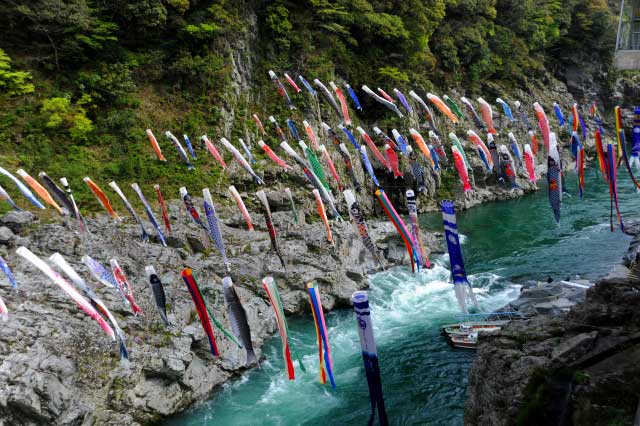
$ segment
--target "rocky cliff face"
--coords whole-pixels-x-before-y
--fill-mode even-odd
[[[616,275],[603,279],[586,292],[586,300],[572,309],[568,315],[537,317],[524,321],[514,321],[499,333],[481,336],[476,358],[470,376],[464,424],[476,426],[525,425],[589,425],[593,426],[632,425],[639,405],[640,389],[640,285],[635,267],[638,261],[638,240],[636,236],[626,262],[632,269],[631,275],[619,269]]]
[[[0,229],[0,252],[13,268],[19,287],[15,292],[4,286],[1,292],[10,312],[9,322],[2,324],[0,335],[0,425],[137,425],[148,424],[175,413],[208,396],[214,388],[245,369],[245,353],[215,330],[222,357],[212,357],[189,294],[178,273],[184,266],[190,266],[212,313],[229,329],[221,283],[223,265],[216,249],[190,220],[180,202],[170,202],[170,210],[174,232],[166,249],[156,242],[139,243],[139,227],[131,223],[117,225],[102,216],[87,221],[93,236],[85,242],[63,222],[42,224],[29,212],[12,212],[3,217]],[[328,309],[348,305],[352,292],[367,287],[367,273],[377,267],[349,222],[332,224],[336,247],[328,245],[322,223],[305,223],[303,211],[300,224],[293,223],[287,204],[274,193],[270,196],[287,270],[283,271],[273,251],[261,215],[252,213],[257,232],[249,233],[235,208],[222,206],[217,210],[223,221],[222,230],[232,267],[232,277],[248,315],[254,346],[259,354],[262,343],[276,331],[275,319],[259,280],[271,274],[279,286],[287,314],[298,314],[308,310],[305,282],[314,280],[320,284],[323,305]],[[96,289],[118,320],[127,337],[131,360],[129,365],[120,365],[115,344],[56,286],[34,267],[15,255],[15,248],[23,244],[43,259],[58,251]],[[145,314],[135,318],[115,292],[96,283],[79,260],[86,253],[106,265],[111,257],[117,258],[133,286],[136,299]],[[389,266],[406,260],[404,247],[389,223],[370,223],[371,234],[384,252]],[[165,328],[157,315],[144,269],[147,264],[153,264],[166,288],[170,326]],[[427,241],[434,237],[425,235]]]

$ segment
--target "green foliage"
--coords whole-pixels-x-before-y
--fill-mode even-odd
[[[12,70],[11,59],[1,48],[0,51],[0,93],[4,93],[10,95],[19,95],[33,92],[35,88],[33,84],[29,82],[32,78],[31,74],[29,72]]]
[[[0,4],[0,25],[3,29],[0,57],[0,93],[8,95],[0,97],[0,164],[19,165],[33,171],[46,170],[51,176],[66,176],[74,183],[89,173],[103,184],[111,179],[161,184],[170,197],[177,194],[177,186],[223,185],[226,179],[204,151],[199,155],[195,172],[187,171],[161,133],[168,128],[178,135],[185,131],[197,145],[199,135],[208,134],[214,139],[224,131],[231,140],[246,136],[253,112],[301,121],[306,111],[289,111],[265,76],[268,69],[341,83],[346,80],[355,88],[362,86],[425,90],[461,87],[475,92],[488,82],[525,89],[550,66],[593,64],[602,59],[604,71],[611,57],[615,18],[605,0],[272,0],[257,3],[237,0],[121,0],[108,2],[93,0],[37,0]],[[143,130],[152,127],[169,162],[157,162]],[[458,182],[455,172],[444,172],[439,197],[451,197]],[[387,111],[365,105],[370,120],[384,128]],[[83,205],[98,208],[93,196],[81,184],[76,189]],[[297,106],[308,95],[289,92]],[[244,66],[246,74],[232,68],[233,63]]]
[[[383,67],[378,69],[378,73],[382,76],[387,77],[394,82],[400,82],[409,83],[409,78],[407,73],[400,71],[398,68],[386,66],[388,67]]]
[[[91,99],[89,96],[85,95],[73,105],[68,97],[56,97],[43,100],[41,111],[47,118],[46,127],[52,129],[62,129],[66,130],[73,141],[77,142],[82,141],[86,141],[93,128],[92,121],[86,117],[86,111],[82,105],[89,103]]]

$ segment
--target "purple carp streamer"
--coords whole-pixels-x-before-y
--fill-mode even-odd
[[[385,269],[379,254],[379,250],[371,238],[368,227],[361,209],[354,195],[351,190],[345,190],[343,193],[347,204],[352,222],[359,234],[365,247],[379,264],[383,270]]]
[[[411,107],[406,98],[402,92],[396,88],[393,88],[393,90],[396,95],[396,96],[405,109],[410,115],[413,111]]]
[[[105,286],[114,290],[121,295],[124,300],[126,306],[129,307],[129,302],[120,288],[112,272],[105,267],[97,261],[89,256],[86,255],[82,257],[82,261],[87,267],[94,278],[99,282]]]
[[[202,189],[204,201],[203,202],[203,206],[209,226],[209,232],[212,239],[215,243],[218,250],[219,251],[225,265],[227,271],[230,271],[230,263],[228,259],[219,224],[219,220],[217,216],[210,192],[208,188]]]
[[[151,208],[137,183],[134,182],[131,186],[136,193],[140,199],[144,207],[147,214],[149,220],[152,224],[158,234],[162,244],[166,247],[167,245],[165,237]]]
[[[385,407],[382,386],[377,350],[373,333],[373,327],[370,310],[368,296],[366,291],[358,291],[353,293],[351,300],[353,304],[359,336],[366,377],[367,379],[371,404],[371,414],[368,424],[373,425],[375,418],[376,411],[377,409],[380,426],[388,426],[388,421]]]
[[[459,305],[463,313],[468,314],[468,301],[477,307],[478,303],[466,275],[457,226],[454,201],[444,200],[441,205],[445,237],[449,254],[451,271],[454,285],[455,294]]]

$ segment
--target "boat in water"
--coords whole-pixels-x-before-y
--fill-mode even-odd
[[[467,322],[452,324],[447,324],[442,327],[442,333],[450,338],[456,336],[467,336],[475,332],[476,333],[481,330],[485,332],[491,332],[499,330],[510,321],[508,320],[498,320],[496,321]]]
[[[451,343],[455,348],[472,349],[476,349],[477,345],[478,334],[477,332],[473,332],[465,336],[451,336]]]

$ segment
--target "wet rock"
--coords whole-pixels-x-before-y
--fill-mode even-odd
[[[3,216],[0,220],[4,226],[9,228],[12,231],[17,234],[37,220],[36,216],[32,213],[28,211],[14,211],[9,212]]]
[[[632,424],[637,410],[640,384],[636,379],[640,373],[640,289],[627,277],[604,279],[588,290],[584,302],[574,306],[568,315],[538,316],[528,320],[514,321],[497,333],[480,338],[477,353],[470,375],[465,412],[465,424],[476,426],[503,426],[515,424],[535,425],[540,424],[588,425],[603,426],[610,425],[613,412],[621,424]]]
[[[589,333],[582,333],[566,340],[553,349],[551,356],[552,356],[552,360],[566,362],[574,360],[585,354],[592,346],[598,334],[597,330]]]
[[[12,230],[9,227],[3,226],[1,227],[0,228],[0,244],[6,245],[10,245],[15,241],[16,237]]]

